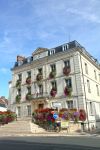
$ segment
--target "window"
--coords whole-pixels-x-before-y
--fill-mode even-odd
[[[21,89],[18,89],[17,94],[21,96]]]
[[[51,66],[51,71],[55,71],[56,70],[56,66],[57,65],[53,64]]]
[[[39,94],[43,95],[43,85],[39,85]]]
[[[31,77],[31,71],[28,71],[27,73],[28,77]]]
[[[22,74],[18,74],[19,81],[20,80],[22,80]]]
[[[94,71],[94,76],[97,81],[97,77],[95,69]]]
[[[85,73],[88,74],[88,70],[87,63],[85,63]]]
[[[38,71],[41,75],[42,73],[42,68],[39,68]]]
[[[43,109],[44,108],[44,104],[38,104],[38,109]]]
[[[27,108],[28,116],[31,116],[31,106],[29,105],[27,105]]]
[[[56,54],[55,53],[55,49],[51,49],[50,51],[50,55]]]
[[[27,87],[27,90],[30,95],[31,93],[31,87]]]
[[[87,84],[88,92],[91,93],[90,84],[89,80],[87,80]]]
[[[99,89],[98,85],[96,85],[97,95],[98,97],[99,95]]]
[[[70,62],[71,61],[68,60],[64,61],[65,68],[66,67],[70,68]]]
[[[21,115],[21,110],[20,106],[17,107],[18,114],[17,114],[19,118]]]
[[[93,102],[88,103],[90,104],[90,115],[93,115],[94,114],[94,110],[93,105],[94,107]]]
[[[72,84],[71,79],[65,79],[66,86],[69,88],[72,88]]]
[[[23,61],[18,61],[18,66],[21,66],[23,63]]]
[[[100,81],[100,74],[98,75],[99,77],[99,83]]]
[[[73,108],[73,101],[67,101],[66,104],[67,102],[67,106],[69,109]]]
[[[31,63],[31,58],[29,56],[27,59],[28,64],[30,61]]]
[[[52,81],[54,82],[51,82],[52,88],[53,88],[57,89],[57,86],[56,81]]]
[[[68,49],[68,44],[64,45],[63,44],[62,50],[65,51]]]

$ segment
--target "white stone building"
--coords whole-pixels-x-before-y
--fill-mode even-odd
[[[25,58],[26,57],[17,56],[17,61],[12,69],[12,82],[10,82],[9,96],[10,100],[11,109],[16,112],[19,117],[25,117],[30,116],[34,109],[40,108],[53,107],[56,105],[58,105],[63,108],[70,108],[85,109],[87,114],[87,118],[86,123],[88,127],[99,126],[100,116],[100,66],[97,60],[86,51],[84,47],[82,47],[77,41],[71,41],[73,42],[66,43],[62,45],[51,49],[41,48],[36,49],[33,53],[31,57]]]

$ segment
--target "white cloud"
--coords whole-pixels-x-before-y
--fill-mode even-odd
[[[10,71],[8,70],[10,69],[4,67],[0,68],[0,72],[4,74],[6,74]]]
[[[72,8],[68,8],[66,11],[69,13],[71,13],[75,15],[77,15],[89,21],[96,23],[100,23],[100,18],[95,14],[87,12],[84,10],[84,11]]]

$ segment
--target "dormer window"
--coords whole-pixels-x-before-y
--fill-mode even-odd
[[[23,63],[23,61],[18,61],[18,66],[22,65]]]
[[[50,51],[50,55],[56,54],[55,53],[55,49],[51,49]]]
[[[27,60],[28,63],[32,62],[31,61],[31,57],[28,57]]]
[[[64,52],[65,51],[68,49],[68,44],[64,45],[63,46],[62,48]]]

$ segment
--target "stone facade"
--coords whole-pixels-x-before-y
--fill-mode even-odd
[[[23,60],[18,59],[15,65],[12,69],[12,81],[9,86],[9,94],[10,106],[12,110],[16,112],[19,117],[27,117],[31,115],[34,110],[38,108],[55,107],[55,103],[62,108],[70,108],[85,109],[87,115],[86,126],[90,127],[94,127],[99,126],[100,114],[100,67],[96,59],[93,58],[80,44],[75,41],[67,43],[52,49],[40,48],[36,49],[30,58],[23,58]]]

